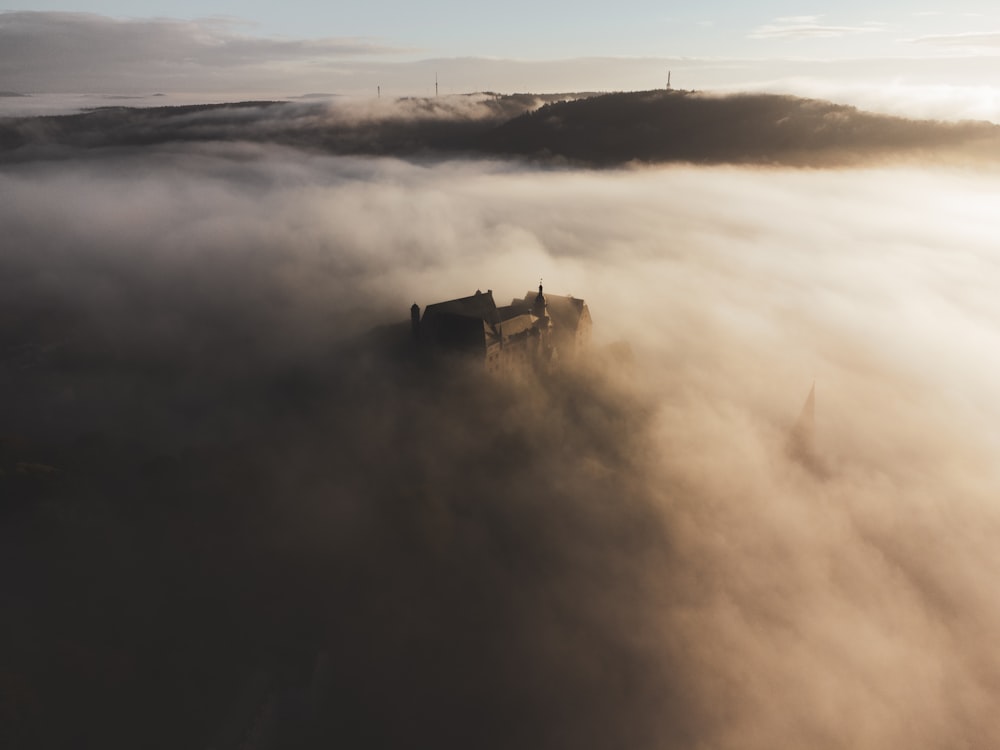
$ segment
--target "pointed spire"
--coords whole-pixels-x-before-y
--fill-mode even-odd
[[[532,309],[532,314],[537,318],[547,318],[546,301],[543,292],[542,280],[540,279],[537,297],[536,295]]]

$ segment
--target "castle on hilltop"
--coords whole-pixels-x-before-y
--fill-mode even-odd
[[[413,338],[421,351],[431,356],[446,354],[468,355],[482,361],[487,371],[502,372],[527,365],[546,368],[554,359],[573,359],[589,344],[592,321],[585,301],[569,296],[545,295],[541,283],[537,292],[528,292],[523,299],[513,299],[510,305],[497,307],[491,290],[477,291],[471,296],[428,305],[422,313],[416,302],[411,308],[411,322]]]

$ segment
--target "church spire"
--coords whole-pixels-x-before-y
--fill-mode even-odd
[[[543,292],[542,280],[540,279],[537,296],[535,297],[534,304],[532,308],[532,313],[539,318],[547,317],[546,302]]]

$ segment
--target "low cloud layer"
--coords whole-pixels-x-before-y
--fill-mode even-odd
[[[7,165],[0,178],[6,251],[0,257],[0,380],[6,394],[2,432],[4,643],[4,737],[8,746],[235,746],[252,726],[281,727],[285,738],[355,746],[845,748],[990,746],[1000,738],[994,707],[1000,669],[990,636],[1000,622],[991,572],[998,563],[998,434],[995,174],[909,168],[840,171],[689,167],[605,172],[527,169],[497,162],[410,163],[317,155],[264,144],[173,144],[91,151]],[[496,382],[460,368],[437,382],[380,353],[371,326],[406,320],[407,309],[491,287],[498,298],[521,296],[541,275],[550,291],[586,298],[596,323],[594,362],[548,378]],[[816,467],[788,458],[787,434],[814,379],[817,393]]]

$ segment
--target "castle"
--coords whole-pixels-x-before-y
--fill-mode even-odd
[[[420,350],[430,356],[445,354],[467,355],[482,361],[488,372],[503,372],[523,366],[547,367],[554,359],[573,359],[589,342],[592,324],[589,309],[584,301],[570,296],[545,295],[540,283],[537,293],[528,292],[523,299],[513,299],[510,305],[497,307],[491,289],[484,293],[478,290],[471,296],[428,305],[422,313],[416,302],[411,308],[411,324],[413,337]]]

